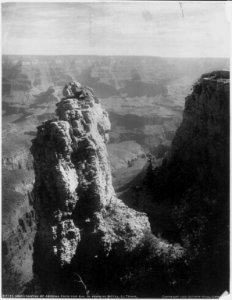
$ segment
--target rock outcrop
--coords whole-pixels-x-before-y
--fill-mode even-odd
[[[182,282],[179,292],[186,294],[186,290],[192,295],[221,295],[224,291],[229,289],[229,161],[229,71],[216,71],[202,75],[193,87],[193,91],[186,99],[183,120],[175,135],[171,148],[161,166],[154,170],[150,169],[147,179],[147,183],[151,190],[154,203],[166,203],[170,211],[170,218],[175,226],[171,236],[179,240],[187,251],[187,265],[186,282]]]
[[[194,85],[192,94],[186,98],[185,108],[183,116],[183,120],[181,125],[177,131],[173,141],[169,161],[170,163],[175,160],[181,161],[192,166],[192,172],[195,171],[195,176],[201,182],[209,176],[215,179],[215,183],[220,184],[222,178],[228,170],[229,148],[229,72],[218,71],[202,75],[198,82]]]
[[[106,146],[110,124],[107,112],[103,110],[98,100],[89,89],[84,98],[80,100],[72,97],[63,99],[57,104],[57,119],[48,121],[38,127],[37,137],[33,141],[31,151],[34,158],[35,180],[34,191],[35,197],[34,206],[38,220],[38,229],[35,242],[34,265],[34,271],[39,277],[44,292],[63,293],[68,283],[60,283],[63,277],[77,272],[82,260],[89,261],[101,257],[107,257],[115,253],[129,253],[139,244],[143,237],[145,232],[150,232],[150,225],[146,214],[130,209],[120,200],[116,197],[112,183],[110,166]]]
[[[170,150],[166,156],[160,169],[156,170],[155,183],[160,198],[165,196],[178,198],[190,187],[194,184],[205,185],[204,189],[219,189],[223,190],[223,186],[228,183],[229,142],[229,73],[225,71],[220,73],[219,71],[203,75],[193,87],[192,94],[186,97],[185,109],[183,116],[183,120],[175,135]],[[165,188],[169,185],[169,189]]]

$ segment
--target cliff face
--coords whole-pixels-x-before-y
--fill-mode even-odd
[[[212,72],[214,73],[204,74],[194,86],[192,94],[186,98],[186,101],[182,124],[177,131],[173,141],[169,160],[169,164],[176,160],[190,165],[193,173],[199,181],[203,181],[209,176],[215,181],[214,184],[220,184],[224,175],[228,172],[229,144],[229,76],[228,72]]]
[[[81,264],[80,259],[89,260],[99,257],[106,257],[115,251],[130,252],[138,245],[146,232],[151,231],[148,219],[144,213],[140,213],[128,208],[120,200],[116,198],[112,183],[110,167],[106,146],[110,124],[107,112],[103,110],[100,103],[89,91],[83,100],[75,98],[63,99],[57,105],[57,120],[51,120],[38,127],[37,137],[33,141],[31,151],[34,158],[35,180],[34,193],[36,197],[34,205],[38,220],[38,229],[35,242],[34,271],[40,277],[44,290],[57,292],[53,281],[69,270],[78,272],[77,265]]]
[[[170,212],[170,218],[175,226],[175,232],[172,232],[172,237],[176,237],[188,252],[188,263],[189,273],[186,277],[190,283],[184,285],[192,295],[219,295],[229,288],[229,165],[229,72],[223,71],[216,71],[211,73],[203,75],[193,87],[192,95],[187,96],[182,123],[176,133],[170,151],[160,167],[149,171],[147,182],[152,192],[153,203],[160,203],[164,202],[168,205]]]
[[[192,94],[187,97],[183,116],[183,120],[174,137],[171,148],[163,162],[162,167],[156,170],[155,174],[162,174],[165,176],[155,176],[157,192],[159,190],[161,196],[164,194],[172,197],[176,195],[181,196],[185,190],[193,184],[208,183],[205,188],[221,188],[223,184],[228,183],[229,140],[229,75],[227,71],[221,72],[218,71],[203,75],[193,87]],[[171,189],[164,188],[167,184]]]
[[[33,196],[30,192],[33,186],[32,180],[34,171],[20,170],[15,169],[14,171],[3,169],[2,172],[2,187],[3,185],[2,194],[2,291],[3,295],[19,295],[24,293],[25,286],[33,277],[33,273],[32,269],[33,263],[32,257],[34,240],[36,231],[35,216],[31,201]]]

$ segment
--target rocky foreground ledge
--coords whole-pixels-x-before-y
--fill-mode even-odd
[[[37,135],[33,142],[31,150],[34,160],[35,180],[34,191],[35,197],[34,206],[38,220],[38,229],[35,242],[34,263],[34,273],[39,276],[46,290],[52,290],[54,286],[53,282],[57,279],[64,270],[70,269],[74,271],[80,257],[90,259],[109,256],[113,252],[124,253],[132,251],[140,242],[146,232],[150,232],[150,225],[146,214],[130,209],[120,200],[116,197],[112,183],[110,165],[106,148],[110,126],[108,114],[101,106],[98,99],[89,91],[83,99],[71,98],[64,98],[57,105],[57,119],[48,121],[38,127]]]

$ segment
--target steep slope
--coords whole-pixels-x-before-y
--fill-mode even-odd
[[[116,198],[112,183],[110,167],[106,146],[110,124],[107,114],[89,90],[87,94],[83,100],[75,98],[61,100],[57,105],[57,115],[60,120],[51,120],[38,127],[37,137],[33,141],[31,151],[34,158],[35,180],[34,192],[36,196],[34,205],[38,218],[38,229],[35,242],[34,265],[34,271],[40,279],[43,292],[48,293],[62,294],[67,290],[70,294],[79,292],[72,279],[74,273],[79,272],[83,266],[87,275],[87,270],[97,257],[106,258],[113,253],[130,253],[141,242],[145,232],[150,232],[150,225],[145,214],[128,208],[122,201]]]
[[[193,92],[186,100],[185,109],[183,117],[183,121],[177,132],[172,144],[172,149],[169,160],[169,164],[175,161],[181,162],[191,167],[193,175],[199,182],[209,180],[209,176],[213,181],[212,183],[215,188],[225,183],[225,179],[228,179],[228,173],[229,141],[229,76],[228,72],[215,72],[202,75],[201,79],[197,82],[193,88]]]
[[[35,216],[31,201],[32,197],[31,191],[33,186],[33,171],[22,169],[9,170],[3,169],[2,174],[2,245],[2,292],[6,297],[10,295],[19,295],[23,293],[25,285],[33,278],[33,273],[32,269],[33,263],[32,255],[33,251],[33,245],[36,231]]]
[[[150,168],[146,180],[150,193],[154,205],[165,203],[169,207],[171,220],[175,226],[175,230],[172,234],[188,251],[186,280],[177,289],[180,294],[219,296],[226,290],[229,291],[229,72],[223,71],[216,71],[201,76],[194,86],[192,93],[186,99],[183,121],[176,133],[169,152],[161,167],[154,169]],[[165,230],[161,234],[170,238]],[[151,223],[152,218],[150,214]]]

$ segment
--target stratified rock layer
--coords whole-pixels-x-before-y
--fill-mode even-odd
[[[138,245],[146,232],[150,232],[150,225],[145,214],[133,210],[124,205],[122,201],[116,198],[112,183],[110,166],[106,146],[110,124],[107,112],[103,110],[99,102],[89,91],[85,98],[81,101],[75,98],[63,99],[57,105],[57,113],[59,120],[51,120],[38,127],[38,132],[31,149],[34,158],[35,180],[34,193],[36,197],[34,205],[38,218],[38,230],[35,243],[34,268],[35,273],[44,281],[49,280],[68,266],[72,268],[78,260],[79,248],[91,259],[99,255],[108,256],[113,250],[120,250],[126,252],[130,251]]]

